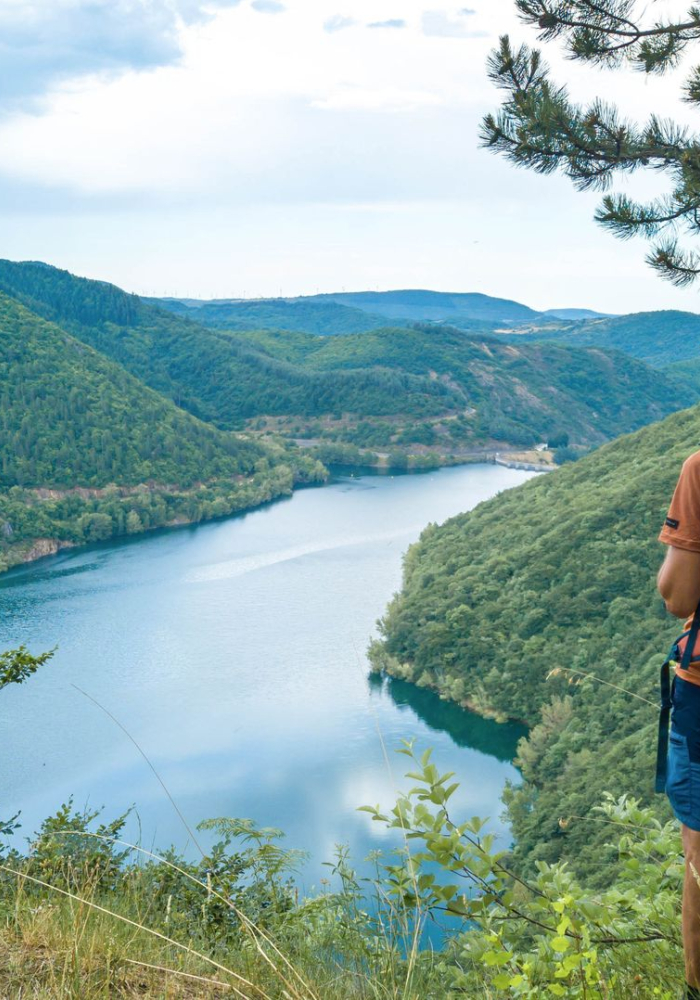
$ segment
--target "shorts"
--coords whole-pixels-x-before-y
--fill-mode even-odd
[[[666,791],[675,816],[683,824],[695,831],[700,831],[700,686],[675,676],[672,689],[672,708]]]

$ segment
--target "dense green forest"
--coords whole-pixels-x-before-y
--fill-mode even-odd
[[[518,862],[526,871],[537,861],[568,859],[576,871],[598,881],[607,878],[608,830],[592,818],[604,792],[637,796],[668,817],[666,799],[652,796],[657,714],[658,667],[680,624],[667,615],[655,589],[655,575],[664,551],[656,540],[682,463],[700,445],[700,408],[695,407],[605,446],[576,464],[535,479],[437,527],[430,525],[406,556],[403,587],[389,607],[381,625],[382,639],[371,649],[374,667],[436,689],[446,697],[500,716],[523,719],[534,727],[518,753],[524,783],[507,791],[506,799],[515,837]]]
[[[129,486],[149,481],[187,486],[199,480],[249,474],[268,453],[263,446],[201,422],[140,383],[123,368],[0,293],[0,486],[67,488],[77,485],[101,487],[114,482]]]
[[[249,339],[275,357],[311,371],[334,373],[381,367],[383,371],[407,373],[415,378],[427,372],[433,380],[462,395],[461,413],[446,419],[412,426],[408,439],[430,446],[455,447],[497,440],[527,447],[566,431],[574,444],[591,445],[639,427],[697,399],[697,388],[678,383],[621,354],[594,349],[578,349],[547,343],[507,344],[492,337],[475,336],[448,327],[418,327],[410,329],[383,329],[344,338],[322,338],[301,334],[262,332],[248,335]],[[362,439],[362,427],[324,424],[313,428],[320,437],[330,436],[356,444],[375,443],[387,446],[405,441],[400,428],[385,424],[385,439]]]
[[[202,422],[138,381],[123,368],[7,296],[0,294],[0,570],[33,554],[47,554],[59,545],[94,541],[173,523],[184,523],[228,514],[289,493],[295,482],[320,481],[326,473],[313,458],[275,444],[264,444]]]
[[[406,451],[412,447],[439,452],[445,458],[472,448],[496,444],[526,447],[556,434],[569,433],[573,443],[585,448],[647,423],[696,400],[698,388],[684,383],[683,388],[618,353],[539,344],[505,344],[495,338],[442,327],[390,329],[331,338],[291,332],[247,334],[213,330],[155,307],[104,283],[87,281],[42,264],[18,264],[0,261],[0,285],[185,409],[223,429],[240,429],[374,449]],[[429,312],[435,293],[396,293],[398,303],[410,299]],[[482,295],[446,298],[477,300],[474,308],[485,308]],[[385,308],[399,308],[391,295]]]
[[[407,409],[418,417],[449,412],[462,403],[450,388],[425,376],[379,369],[320,374],[272,357],[242,337],[222,334],[154,307],[103,283],[86,281],[41,264],[0,262],[0,284],[31,305],[32,310],[55,320],[81,340],[125,367],[128,371],[193,414],[226,429],[239,427],[245,419],[262,413],[314,415],[345,410],[392,416]],[[87,295],[92,318],[86,323],[82,296]]]
[[[30,559],[53,554],[63,547],[98,542],[157,528],[198,522],[230,515],[291,494],[295,484],[323,481],[326,472],[320,464],[302,455],[288,456],[281,454],[277,461],[260,460],[258,469],[248,476],[214,480],[187,488],[176,486],[143,485],[129,488],[114,484],[98,491],[80,488],[64,491],[23,489],[17,486],[0,492],[0,572]]]

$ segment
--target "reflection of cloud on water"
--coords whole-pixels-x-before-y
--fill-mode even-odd
[[[372,535],[360,535],[348,538],[335,538],[320,542],[313,542],[277,550],[272,552],[237,558],[202,567],[188,574],[184,581],[188,583],[203,583],[238,577],[265,568],[311,555],[351,547],[390,541],[402,538],[409,538],[418,534],[423,526],[418,525],[392,532],[384,532]]]

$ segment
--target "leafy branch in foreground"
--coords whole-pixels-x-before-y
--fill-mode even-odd
[[[22,684],[40,668],[53,657],[56,649],[37,655],[31,655],[24,645],[16,649],[0,653],[0,689],[11,684]]]
[[[700,236],[700,138],[685,127],[652,114],[645,124],[626,121],[615,106],[597,98],[587,105],[573,103],[565,87],[554,84],[539,51],[526,46],[515,49],[506,35],[489,58],[488,75],[507,95],[498,113],[485,116],[480,134],[484,145],[506,156],[510,161],[546,174],[560,169],[580,189],[608,190],[615,174],[627,174],[643,168],[663,172],[670,182],[670,192],[644,205],[623,194],[606,194],[595,219],[623,239],[637,234],[654,241],[646,261],[660,274],[680,287],[692,283],[700,273],[700,254],[680,242],[681,233],[692,238]],[[647,74],[661,75],[674,68],[690,45],[700,39],[700,7],[692,6],[680,20],[649,19],[646,7],[632,0],[515,0],[522,21],[536,28],[543,42],[563,41],[571,59],[613,68],[632,67]],[[691,106],[700,106],[700,67],[693,68],[679,96]]]
[[[95,812],[75,812],[70,801],[45,822],[24,851],[0,848],[0,950],[8,937],[28,957],[36,940],[42,941],[41,970],[36,974],[30,961],[17,964],[17,974],[8,980],[8,966],[0,962],[0,994],[46,996],[132,996],[124,970],[131,965],[190,976],[192,983],[216,968],[219,987],[272,1000],[341,1000],[400,997],[410,1000],[440,1000],[563,997],[596,1000],[673,999],[682,971],[677,909],[678,888],[683,875],[676,823],[662,824],[632,799],[607,797],[593,813],[561,819],[562,830],[576,823],[607,826],[617,859],[604,888],[597,892],[582,885],[565,864],[540,864],[532,879],[521,878],[510,870],[510,860],[477,818],[457,820],[457,805],[468,791],[432,763],[430,749],[419,757],[408,742],[400,752],[410,757],[413,786],[386,815],[378,808],[364,807],[382,825],[401,831],[406,841],[397,858],[375,853],[376,875],[358,878],[343,847],[331,871],[337,886],[301,899],[293,877],[302,855],[279,847],[280,831],[233,818],[211,820],[199,825],[216,836],[204,858],[191,862],[171,849],[162,856],[121,839],[125,815],[92,831]],[[440,951],[421,947],[426,921],[444,924]],[[59,973],[67,953],[72,955],[70,991]],[[140,987],[139,996],[162,997],[162,987]],[[173,992],[172,996],[210,997],[210,992]],[[38,982],[54,984],[39,994]]]
[[[400,751],[411,759],[415,768],[407,775],[418,784],[399,799],[389,815],[377,808],[364,807],[374,820],[403,831],[408,849],[400,863],[385,866],[385,882],[395,898],[438,921],[446,914],[464,922],[461,932],[451,938],[441,968],[455,995],[473,996],[477,983],[488,995],[535,998],[547,995],[596,998],[637,995],[629,989],[641,972],[640,952],[657,967],[652,979],[658,996],[680,976],[680,942],[678,934],[677,897],[683,873],[675,823],[662,824],[633,799],[607,797],[594,815],[576,821],[609,823],[612,832],[623,831],[615,846],[620,863],[619,874],[608,887],[597,893],[582,887],[565,864],[538,863],[536,877],[525,881],[508,868],[508,851],[494,850],[494,836],[482,833],[484,822],[476,817],[459,823],[452,818],[448,804],[459,787],[451,773],[441,774],[432,762],[430,749],[418,759],[410,742]]]

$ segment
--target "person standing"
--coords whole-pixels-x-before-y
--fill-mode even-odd
[[[690,663],[683,671],[677,663],[671,691],[672,712],[665,790],[675,815],[680,822],[685,864],[682,911],[682,930],[686,975],[686,997],[690,1000],[700,1000],[700,661]],[[658,575],[657,585],[668,611],[678,618],[691,620],[700,602],[700,452],[696,452],[684,463],[659,540],[669,547]],[[700,646],[696,644],[696,655],[700,655]]]

